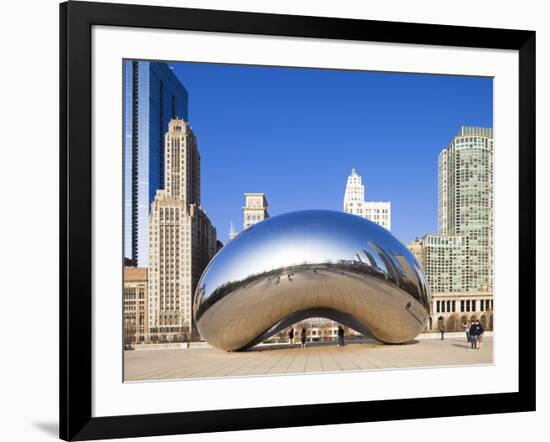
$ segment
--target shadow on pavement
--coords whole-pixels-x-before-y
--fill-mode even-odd
[[[456,347],[470,349],[471,347],[471,345],[469,344],[458,344],[454,343],[451,345]]]
[[[354,339],[345,341],[345,346],[358,345],[365,345],[370,347],[391,346],[395,345],[398,346],[405,346],[418,344],[421,341],[414,339],[402,344],[385,344],[373,339]],[[302,344],[298,343],[292,344],[285,343],[287,344],[266,344],[255,346],[239,352],[243,353],[250,352],[255,352],[279,350],[295,348],[300,349]],[[334,347],[339,346],[335,340],[330,342],[308,342],[305,348],[320,347]]]

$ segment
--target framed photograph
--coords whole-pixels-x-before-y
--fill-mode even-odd
[[[68,1],[60,5],[60,220],[60,438],[82,440],[527,411],[535,410],[535,32],[530,31]]]

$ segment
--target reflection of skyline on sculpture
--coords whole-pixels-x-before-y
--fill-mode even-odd
[[[385,229],[365,219],[337,212],[319,210],[295,212],[271,218],[247,229],[220,251],[210,263],[199,282],[194,302],[194,317],[202,336],[211,344],[227,350],[246,348],[266,338],[294,320],[320,314],[342,322],[357,330],[371,335],[384,342],[397,343],[412,339],[422,330],[429,310],[429,296],[423,272],[411,253]]]

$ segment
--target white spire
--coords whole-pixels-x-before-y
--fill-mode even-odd
[[[229,240],[231,240],[235,237],[237,236],[238,232],[236,232],[234,226],[234,224],[231,220],[230,225],[229,236]]]

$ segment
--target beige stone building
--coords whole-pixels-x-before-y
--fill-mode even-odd
[[[148,268],[128,267],[127,265],[124,269],[124,288],[123,293],[124,315],[124,340],[125,344],[143,343],[148,340],[147,314],[148,292]]]
[[[149,335],[151,342],[184,341],[198,338],[192,319],[193,297],[197,283],[204,269],[216,251],[216,231],[200,204],[200,157],[195,136],[190,126],[183,120],[175,119],[170,121],[168,131],[165,136],[165,185],[163,190],[158,190],[152,205],[149,220],[149,292],[148,317]]]
[[[479,291],[477,292],[439,293],[432,293],[432,297],[431,314],[427,325],[426,330],[431,331],[437,331],[442,328],[448,332],[462,331],[467,323],[477,319],[483,324],[486,330],[493,330],[493,294],[489,291]]]
[[[418,238],[408,244],[407,243],[407,247],[423,268],[424,268],[425,264],[425,256],[423,244],[423,240]]]
[[[245,206],[241,209],[243,209],[243,230],[265,219],[269,218],[269,214],[267,210],[268,204],[267,200],[264,193],[245,193]]]

